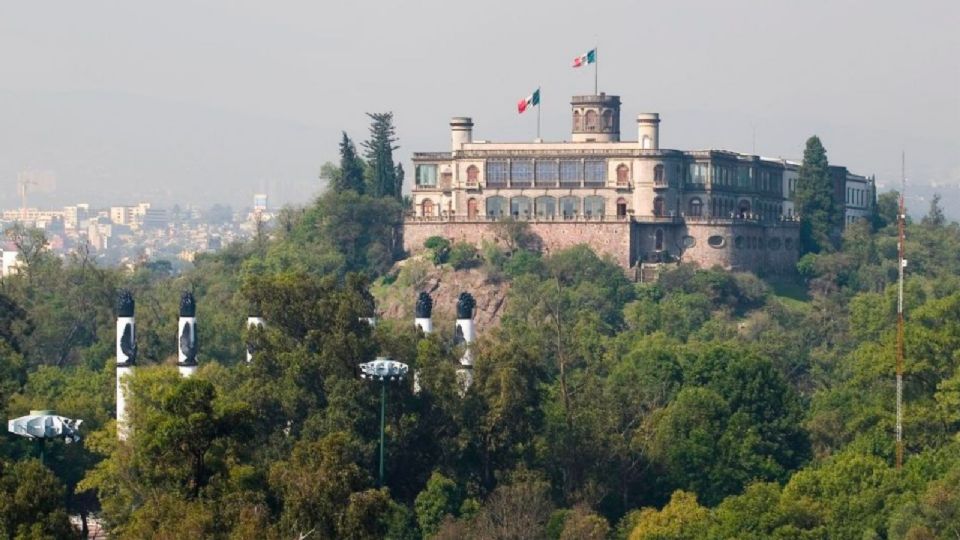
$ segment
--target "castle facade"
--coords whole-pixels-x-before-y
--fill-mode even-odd
[[[733,270],[775,273],[791,272],[797,262],[799,224],[791,199],[798,175],[799,163],[720,150],[686,151],[660,148],[658,113],[642,113],[636,118],[637,141],[621,141],[620,97],[602,94],[572,97],[572,141],[503,143],[473,139],[473,119],[459,116],[450,121],[451,150],[443,152],[418,152],[413,155],[415,182],[412,192],[414,207],[404,223],[404,247],[412,253],[421,249],[426,238],[437,236],[479,244],[484,240],[494,240],[493,222],[509,217],[528,221],[548,252],[586,242],[599,254],[608,254],[642,280],[645,270],[667,262],[694,262],[703,267],[719,266]],[[851,174],[843,167],[831,166],[835,196],[845,201],[845,218],[847,223],[871,215],[875,196],[873,179]]]

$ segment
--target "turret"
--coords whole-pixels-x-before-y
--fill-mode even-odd
[[[120,290],[116,302],[116,390],[115,388],[117,429],[118,439],[125,440],[128,430],[126,413],[125,409],[126,393],[123,379],[132,373],[136,360],[137,353],[135,320],[134,316],[135,304],[132,294],[126,290]]]
[[[450,122],[452,147],[452,151],[456,152],[462,149],[462,144],[472,142],[472,133],[473,123],[471,117],[453,117]]]
[[[178,366],[181,376],[190,377],[196,372],[197,364],[198,341],[196,319],[196,306],[193,294],[189,292],[183,292],[181,296],[178,330]]]
[[[638,139],[641,149],[648,150],[659,150],[659,124],[660,122],[659,113],[641,113],[637,115],[638,131]]]
[[[573,124],[572,137],[572,142],[620,142],[620,96],[610,96],[602,93],[598,95],[573,96],[571,103]]]

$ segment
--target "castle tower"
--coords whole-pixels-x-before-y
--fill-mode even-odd
[[[450,122],[452,147],[452,151],[456,152],[462,149],[462,144],[472,142],[472,133],[473,123],[471,118],[467,117],[453,117]]]
[[[637,115],[638,133],[638,139],[641,149],[648,150],[659,150],[659,127],[660,119],[658,113],[641,113]]]
[[[126,290],[121,290],[118,295],[116,303],[117,320],[116,321],[116,408],[117,432],[119,440],[125,440],[128,432],[127,419],[125,409],[126,396],[123,379],[132,373],[136,359],[137,351],[134,314],[135,304],[131,293]]]
[[[180,314],[178,326],[178,367],[182,377],[191,377],[197,369],[197,353],[198,345],[196,319],[196,306],[193,294],[189,292],[182,292],[180,304]]]
[[[433,304],[432,299],[428,293],[424,292],[420,292],[415,307],[415,326],[425,334],[432,333],[432,321],[431,317]]]
[[[573,126],[572,137],[572,142],[620,142],[620,97],[602,93],[598,95],[573,96],[571,101]]]

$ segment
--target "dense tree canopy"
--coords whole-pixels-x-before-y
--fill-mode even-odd
[[[811,251],[801,260],[795,276],[766,277],[686,265],[670,266],[656,283],[631,283],[616,263],[583,246],[548,253],[525,223],[506,220],[480,249],[446,238],[431,240],[432,252],[397,263],[397,229],[402,213],[391,116],[372,114],[373,126],[362,161],[345,135],[341,165],[324,168],[333,185],[308,206],[283,210],[269,234],[197,257],[193,268],[175,276],[161,261],[146,261],[131,270],[98,267],[84,248],[61,260],[45,249],[42,233],[21,229],[10,233],[28,249],[23,272],[0,281],[0,404],[10,418],[41,408],[84,420],[81,444],[48,441],[42,464],[31,442],[10,436],[0,439],[0,536],[7,538],[70,538],[81,534],[66,518],[94,519],[121,538],[543,538],[570,539],[955,538],[960,526],[960,356],[960,249],[960,225],[948,222],[935,202],[925,219],[907,226],[905,437],[908,457],[901,472],[893,467],[893,347],[895,341],[896,195],[881,194],[876,220],[847,226],[841,237],[832,238],[830,209],[819,197],[828,175],[825,152],[812,140],[802,176],[809,190]],[[453,323],[440,313],[431,335],[379,312],[390,294],[408,299],[405,309],[441,278],[461,282],[479,277],[485,286],[509,289],[497,323],[483,328],[473,348],[472,385],[464,391],[460,361],[465,347],[454,340]],[[127,380],[129,436],[118,442],[114,408],[114,295],[123,286],[137,297],[138,363]],[[177,298],[181,289],[195,292],[203,336],[199,371],[182,379],[174,366]],[[384,486],[377,483],[380,387],[356,376],[357,365],[380,355],[407,362],[414,376],[386,385]],[[252,308],[268,322],[263,329],[243,329]]]

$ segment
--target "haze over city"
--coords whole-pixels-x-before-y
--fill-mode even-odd
[[[799,160],[807,136],[819,134],[831,159],[861,174],[875,174],[881,192],[899,184],[901,150],[905,151],[914,199],[943,191],[948,214],[957,217],[960,145],[955,129],[960,120],[959,3],[950,1],[892,2],[769,2],[723,1],[565,3],[496,1],[468,4],[443,2],[353,3],[166,2],[157,4],[94,2],[7,3],[0,18],[0,119],[0,207],[17,207],[16,176],[22,170],[48,171],[56,186],[31,192],[30,205],[130,204],[143,199],[164,205],[250,204],[252,193],[269,192],[272,204],[305,203],[321,188],[317,176],[322,162],[334,160],[341,129],[360,141],[367,135],[367,112],[394,111],[404,162],[412,151],[447,148],[450,116],[473,116],[478,139],[529,140],[535,136],[535,117],[517,115],[515,101],[540,86],[545,140],[569,139],[569,96],[593,91],[592,73],[570,69],[570,58],[597,45],[600,90],[622,96],[625,119],[650,110],[662,114],[664,148],[719,148]]]

